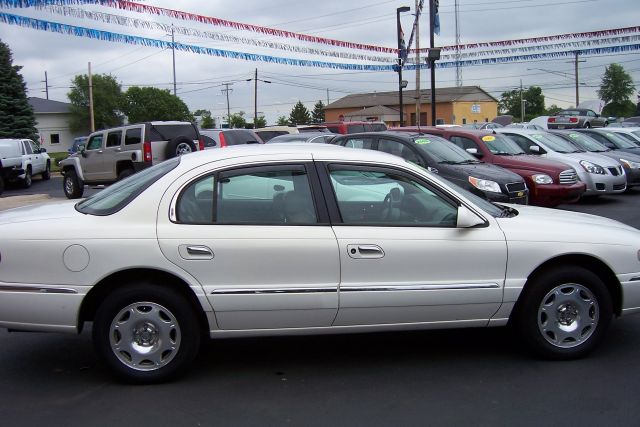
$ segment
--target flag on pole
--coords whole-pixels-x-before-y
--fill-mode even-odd
[[[432,0],[434,3],[433,12],[434,10],[434,33],[437,35],[441,34],[440,33],[440,27],[439,10],[438,12],[439,6],[439,0]]]

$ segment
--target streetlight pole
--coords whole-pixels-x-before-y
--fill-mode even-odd
[[[400,126],[404,126],[404,120],[403,91],[404,83],[402,77],[403,55],[404,51],[403,42],[401,34],[402,32],[400,20],[400,15],[402,12],[406,12],[410,11],[410,7],[406,6],[403,6],[396,9],[397,15],[397,31],[398,53],[398,64],[397,68],[399,79],[399,101],[400,117],[399,115]]]
[[[257,127],[257,119],[258,115],[257,106],[257,86],[258,81],[262,81],[261,82],[270,84],[272,82],[266,80],[258,79],[258,71],[256,67],[254,77],[253,79],[246,79],[246,81],[254,81],[254,120],[253,124],[255,130]]]
[[[432,126],[436,126],[436,104],[435,81],[435,63],[436,59],[439,59],[440,55],[439,51],[435,55],[430,52],[428,56],[430,60],[431,94],[431,106]],[[435,15],[434,0],[429,0],[430,28],[430,50],[433,50],[435,45],[434,39],[435,23]]]

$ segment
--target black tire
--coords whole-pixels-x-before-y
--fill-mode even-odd
[[[79,179],[74,169],[71,169],[65,172],[63,180],[63,189],[65,194],[67,198],[72,199],[76,199],[82,197],[84,190],[84,186],[83,182]]]
[[[30,188],[32,184],[32,170],[30,166],[28,166],[25,172],[25,176],[22,180],[22,187],[25,188]]]
[[[585,128],[591,128],[591,126],[589,122],[585,122],[584,127]]]
[[[104,299],[98,309],[93,322],[93,339],[98,355],[118,378],[128,383],[145,384],[164,382],[175,378],[186,370],[197,355],[200,346],[201,330],[193,308],[187,299],[177,291],[145,283],[132,283],[113,292]],[[128,339],[120,331],[130,332]]]
[[[4,178],[1,175],[0,177],[0,194],[1,196],[4,190],[5,186]]]
[[[195,144],[192,140],[184,136],[179,136],[167,142],[166,153],[166,159],[176,157],[193,152],[197,151]]]
[[[118,181],[119,181],[128,177],[134,174],[134,171],[131,169],[123,169],[118,175]]]
[[[593,350],[604,335],[613,315],[613,310],[611,297],[605,285],[597,275],[580,267],[567,266],[553,269],[538,276],[528,284],[520,297],[514,316],[516,331],[530,350],[544,358],[556,360],[567,360],[583,357]]]
[[[51,176],[50,171],[51,165],[49,161],[47,161],[46,167],[44,172],[41,175],[43,180],[49,180]]]

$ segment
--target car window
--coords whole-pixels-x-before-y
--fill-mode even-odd
[[[189,124],[176,124],[168,125],[156,124],[150,126],[150,136],[152,141],[167,141],[182,136],[192,140],[198,140],[198,133],[194,126]]]
[[[586,115],[589,117],[594,117],[597,115],[594,112],[589,110],[590,111],[587,111]]]
[[[478,149],[477,145],[472,139],[455,135],[450,137],[450,141],[459,147],[465,150],[468,149]]]
[[[539,141],[550,149],[555,151],[559,153],[572,153],[581,152],[582,150],[576,147],[567,141],[556,135],[547,133],[534,133],[529,136],[534,140]]]
[[[625,149],[630,148],[636,148],[637,146],[636,144],[625,139],[619,135],[611,132],[606,132],[605,135],[617,148]]]
[[[494,135],[486,135],[482,137],[482,141],[486,144],[487,148],[494,154],[499,155],[514,155],[525,154],[525,151],[510,137],[504,135],[496,134]]]
[[[203,134],[201,136],[204,142],[204,145],[206,148],[213,147],[217,146],[217,142],[212,138],[208,136]]]
[[[103,140],[103,136],[104,135],[100,134],[99,135],[95,135],[90,138],[87,144],[86,149],[89,150],[94,150],[102,148]]]
[[[181,194],[176,206],[176,215],[178,222],[188,224],[209,224],[213,222],[214,202],[214,176],[210,175],[199,179],[188,185]]]
[[[116,147],[121,145],[122,131],[112,131],[114,132],[109,132],[107,135],[107,142],[106,147]]]
[[[440,137],[431,135],[423,135],[413,138],[417,149],[425,153],[426,153],[438,163],[458,164],[465,163],[477,163],[478,161],[474,156],[452,143]]]
[[[614,133],[622,138],[626,139],[626,140],[635,144],[638,141],[632,135],[624,133],[616,132]]]
[[[583,133],[575,132],[566,133],[560,134],[558,135],[568,140],[575,145],[584,150],[592,152],[605,152],[610,150],[607,147],[592,138],[591,139],[591,135],[587,135]]]
[[[308,177],[305,168],[301,166],[253,167],[247,172],[242,170],[222,172],[216,186],[216,199],[215,222],[219,224],[285,225],[309,225],[317,223],[317,217]]]
[[[131,128],[126,130],[125,137],[125,145],[132,145],[141,143],[142,139],[142,128]]]
[[[350,148],[373,149],[373,138],[367,138],[355,137],[353,138],[348,138],[344,140],[344,146]]]
[[[332,133],[340,134],[340,127],[336,125],[326,125],[327,129]]]
[[[364,167],[352,168],[331,165],[330,170],[331,181],[335,194],[343,224],[352,225],[416,226],[455,227],[457,220],[457,207],[455,203],[417,181],[395,171],[376,168],[368,169]]]
[[[520,135],[513,134],[509,134],[508,137],[512,139],[526,154],[538,154],[531,151],[530,147],[537,144],[534,143],[527,138]]]
[[[236,145],[248,144],[253,143],[259,143],[258,137],[250,130],[237,129],[233,130],[228,130],[222,131],[227,146]]]
[[[30,147],[33,153],[35,153],[39,152],[40,148],[40,147],[38,144],[31,140],[30,140],[26,142]]]
[[[77,210],[82,213],[100,216],[109,215],[119,211],[127,205],[146,189],[177,166],[180,161],[180,157],[176,157],[163,162],[137,173],[112,185],[75,205]]]
[[[401,157],[410,162],[423,166],[424,162],[415,154],[411,148],[402,143],[398,141],[385,139],[381,138],[378,143],[378,151],[389,153]]]
[[[356,133],[365,132],[366,130],[364,124],[349,124],[351,125],[347,125],[347,133]]]
[[[33,154],[33,150],[30,144],[26,141],[22,141],[23,148],[24,154]]]

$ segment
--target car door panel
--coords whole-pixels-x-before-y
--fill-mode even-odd
[[[173,217],[165,218],[161,207],[158,223],[158,242],[165,257],[191,274],[200,282],[215,312],[219,329],[235,330],[312,327],[326,327],[331,325],[337,313],[340,262],[335,236],[329,224],[319,224],[310,220],[291,226],[285,217],[263,218],[263,223],[248,209],[237,209],[244,200],[254,205],[257,201],[268,202],[287,201],[286,194],[299,194],[300,187],[309,174],[301,174],[297,168],[292,177],[293,186],[283,180],[242,182],[242,179],[258,173],[240,171],[238,176],[221,174],[222,179],[213,178],[208,187],[197,186],[209,177],[194,179],[195,184],[168,190],[177,194],[172,198],[171,207],[165,205],[165,212],[172,212]],[[187,206],[190,188],[194,188],[194,201],[201,195],[207,195],[211,207],[215,196],[217,209],[197,221],[204,221],[208,218],[221,218],[217,223],[210,219],[208,224],[189,223]],[[233,209],[223,216],[226,201],[233,201]],[[204,250],[210,250],[211,256],[204,256]],[[250,191],[245,191],[247,186],[252,186]],[[187,250],[192,247],[191,256]]]
[[[372,208],[358,217],[341,217],[345,224],[335,224],[333,228],[340,248],[341,275],[340,280],[340,306],[334,326],[405,323],[468,321],[487,321],[498,309],[502,302],[507,254],[505,236],[494,222],[485,228],[459,229],[448,223],[413,225],[410,221],[398,220],[397,226],[388,226],[391,221],[382,214],[377,224],[374,216],[386,208]],[[338,199],[337,207],[348,205],[348,198],[361,199],[369,197],[372,206],[378,203],[374,197],[388,199],[384,195],[376,196],[375,183],[363,183],[364,179],[379,171],[368,171],[364,168],[364,175],[343,180],[346,185],[357,184],[347,190],[334,181],[331,185],[337,187],[330,194],[336,194]],[[353,257],[354,246],[368,246],[379,247],[384,257]],[[378,194],[384,194],[391,184],[385,180],[385,189],[379,189]],[[437,200],[445,206],[453,200]],[[412,196],[405,191],[403,198]],[[448,209],[458,209],[452,205]]]

